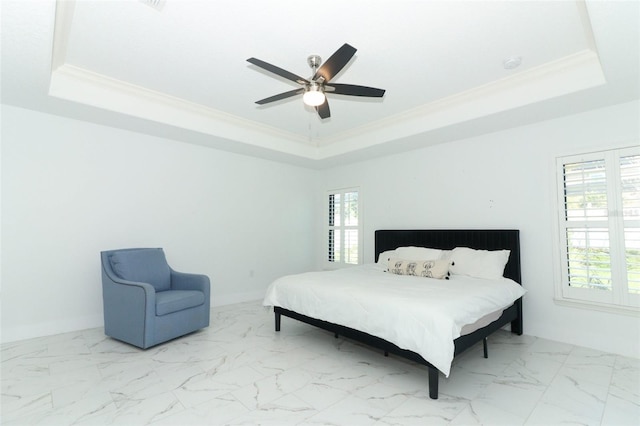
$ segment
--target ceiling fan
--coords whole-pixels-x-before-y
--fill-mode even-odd
[[[331,83],[331,79],[336,76],[354,55],[357,49],[345,43],[322,65],[321,58],[317,55],[308,56],[307,62],[313,71],[313,76],[307,79],[256,58],[248,58],[248,62],[302,86],[301,88],[289,91],[256,101],[260,105],[288,98],[296,95],[303,94],[303,101],[308,105],[314,107],[321,119],[330,118],[330,110],[325,93],[364,97],[382,97],[386,90],[371,87],[347,84]]]

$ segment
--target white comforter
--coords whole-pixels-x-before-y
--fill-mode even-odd
[[[278,306],[311,317],[353,328],[387,340],[402,348],[418,353],[448,377],[454,354],[454,340],[459,336],[464,325],[473,323],[485,315],[506,308],[525,293],[522,287],[510,279],[489,280],[453,275],[448,281],[420,277],[400,276],[384,272],[383,266],[372,264],[332,271],[314,272],[286,276],[278,279],[269,286],[263,304],[267,306]]]

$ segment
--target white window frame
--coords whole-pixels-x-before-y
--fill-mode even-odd
[[[348,266],[352,266],[363,263],[363,222],[362,199],[362,192],[359,187],[344,188],[327,190],[324,199],[324,238],[323,236],[324,246],[323,254],[324,264],[326,269],[334,269]],[[345,194],[355,192],[358,194],[358,221],[357,225],[345,225],[344,216],[344,203],[341,203],[341,211],[336,213],[341,215],[342,219],[339,226],[334,225],[330,227],[330,210],[329,201],[331,195],[340,194],[343,198]],[[346,246],[345,242],[346,230],[357,230],[358,235],[357,240],[358,248],[357,263],[350,262],[346,262],[345,250]],[[330,243],[330,230],[341,230],[340,234],[341,240],[339,245],[341,252],[338,261],[329,261]]]
[[[554,240],[554,261],[556,273],[555,286],[556,302],[571,306],[640,316],[640,295],[628,293],[625,251],[625,227],[634,228],[640,227],[640,221],[624,219],[622,211],[620,168],[620,158],[633,155],[640,155],[640,147],[634,146],[594,152],[556,157],[556,172],[555,189],[557,193],[556,204],[555,227],[558,238]],[[569,285],[567,262],[567,228],[595,228],[604,228],[608,229],[611,264],[611,273],[612,291],[607,291],[573,287]],[[601,221],[567,221],[565,207],[564,164],[587,162],[596,160],[605,160],[606,188],[608,202],[606,219]]]

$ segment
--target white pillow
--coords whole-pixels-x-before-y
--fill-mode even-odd
[[[483,250],[476,250],[465,247],[457,247],[453,249],[450,259],[453,263],[450,269],[451,274],[464,275],[480,278],[489,279],[498,279],[503,277],[504,269],[510,254],[510,250],[497,250],[493,251]]]
[[[440,259],[443,250],[430,248],[410,246],[405,247],[400,247],[395,250],[395,256],[402,259],[415,260],[435,260]]]
[[[395,250],[388,250],[379,254],[378,261],[375,263],[381,263],[385,265],[386,266],[389,259],[393,257],[396,257],[395,252]]]
[[[441,257],[440,255],[440,260],[451,260],[452,250],[442,250]]]

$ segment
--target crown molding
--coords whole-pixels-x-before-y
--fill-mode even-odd
[[[54,28],[53,41],[52,66],[52,71],[65,64],[67,50],[75,9],[75,0],[58,0],[56,3]]]
[[[606,83],[597,54],[589,49],[570,56],[455,95],[450,96],[373,123],[331,137],[315,140],[316,146],[309,145],[307,139],[275,128],[241,118],[188,101],[114,79],[68,64],[61,65],[52,71],[49,95],[117,112],[214,136],[309,159],[319,160],[333,157],[500,112],[601,85]]]
[[[144,119],[166,124],[209,135],[311,159],[317,158],[317,148],[306,143],[306,139],[284,131],[237,117],[223,112],[175,97],[124,82],[71,65],[65,64],[52,71],[48,95]]]
[[[326,158],[377,145],[460,123],[579,91],[607,84],[598,55],[594,51],[587,49],[566,57],[451,96],[446,97],[387,118],[322,140],[320,147],[320,159]]]
[[[57,0],[56,7],[51,75],[48,95],[96,107],[217,137],[308,159],[317,159],[318,153],[317,147],[308,144],[308,139],[276,128],[258,123],[159,92],[125,82],[66,63],[66,56],[75,9],[76,0]]]

